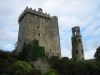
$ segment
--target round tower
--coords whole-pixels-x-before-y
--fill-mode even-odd
[[[80,27],[76,26],[77,27],[73,27],[72,30],[72,59],[75,61],[84,60],[84,56],[83,47],[81,36],[80,31]]]

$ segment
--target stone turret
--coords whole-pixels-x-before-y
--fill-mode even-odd
[[[35,15],[42,16],[40,17],[50,18],[50,15],[46,13],[43,13],[42,8],[38,8],[38,10],[37,12],[35,8],[34,10],[31,8],[26,7],[25,9],[19,17],[19,22],[21,19],[25,14],[26,13],[31,13]]]
[[[38,10],[26,7],[26,8],[19,17],[19,21],[18,19],[19,25],[19,32],[18,37],[18,41],[17,45],[18,44],[16,52],[17,53],[21,52],[22,48],[24,43],[28,43],[34,40],[35,39],[39,41],[39,45],[45,48],[45,53],[48,57],[53,56],[57,56],[61,57],[60,42],[59,33],[58,22],[58,18],[55,16],[52,17],[48,14],[43,12],[43,11],[40,7]]]
[[[76,26],[77,27],[73,27],[72,30],[72,59],[75,61],[84,60],[84,56],[83,47],[81,36],[80,31],[80,27]]]

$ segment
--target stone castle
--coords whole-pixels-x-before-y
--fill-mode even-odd
[[[76,61],[84,60],[84,56],[83,47],[81,36],[80,32],[80,28],[77,26],[75,27],[73,27],[72,30],[72,58],[75,62]]]
[[[48,57],[55,56],[61,57],[60,41],[59,33],[58,20],[56,16],[51,17],[49,14],[45,13],[44,14],[41,8],[37,9],[39,10],[37,12],[36,9],[32,10],[32,8],[30,8],[26,7],[26,8],[19,17],[19,21],[18,19],[19,25],[19,32],[17,45],[16,52],[17,53],[21,52],[23,47],[24,43],[28,43],[27,44],[33,41],[34,40],[38,40],[40,46],[44,47],[45,49],[45,53]],[[84,60],[84,57],[83,46],[81,38],[80,29],[77,25],[76,27],[73,27],[72,30],[72,59],[75,61]]]
[[[33,11],[32,8],[30,8],[26,7],[26,8],[19,17],[19,21],[18,19],[19,25],[19,32],[17,46],[16,52],[18,53],[21,52],[21,51],[23,47],[24,43],[28,43],[36,39],[37,40],[39,41],[39,45],[44,47],[45,49],[45,53],[48,57],[53,56],[57,56],[61,57],[60,41],[59,32],[58,24],[58,20],[56,16],[51,17],[49,14],[45,13],[44,14],[41,8],[39,8],[37,12],[35,9]]]

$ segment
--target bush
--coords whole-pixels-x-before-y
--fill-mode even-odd
[[[34,61],[40,57],[40,58],[45,56],[45,52],[44,47],[39,46],[38,42],[39,41],[35,40],[34,41],[28,44],[25,43],[23,47],[22,52],[20,52],[19,57],[21,60],[30,61]]]
[[[96,50],[94,57],[95,57],[96,61],[99,61],[100,63],[100,45]]]
[[[1,50],[0,51],[0,74],[4,74],[8,73],[9,68],[8,70],[9,65],[13,64],[14,61],[15,63],[16,59],[17,58],[14,58],[11,52],[5,52]]]
[[[13,65],[10,65],[10,75],[30,75],[31,71],[32,71],[32,67],[31,64],[28,63],[24,61],[18,61],[20,60],[16,61]]]
[[[54,69],[50,69],[49,71],[44,74],[45,75],[57,75],[57,73]]]

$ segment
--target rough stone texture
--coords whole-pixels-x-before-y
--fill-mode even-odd
[[[22,49],[24,43],[29,43],[29,42],[34,40],[35,39],[39,41],[39,45],[45,47],[45,53],[48,57],[53,56],[57,56],[61,57],[60,43],[59,32],[58,24],[58,20],[56,16],[51,17],[49,14],[43,13],[41,8],[39,8],[37,12],[35,9],[33,11],[32,8],[30,8],[26,7],[26,8],[20,16],[19,19],[18,23],[19,21],[19,32],[18,39],[17,48],[16,52],[19,53]]]
[[[33,66],[34,64],[35,68],[41,70],[41,74],[44,75],[44,73],[45,73],[49,70],[51,66],[50,65],[46,59],[38,58],[40,59],[37,59],[34,63],[33,61]]]
[[[77,25],[76,27],[73,27],[72,30],[72,35],[73,33],[72,38],[72,59],[76,61],[83,60],[84,60],[84,57],[83,46],[81,38],[80,29]]]

